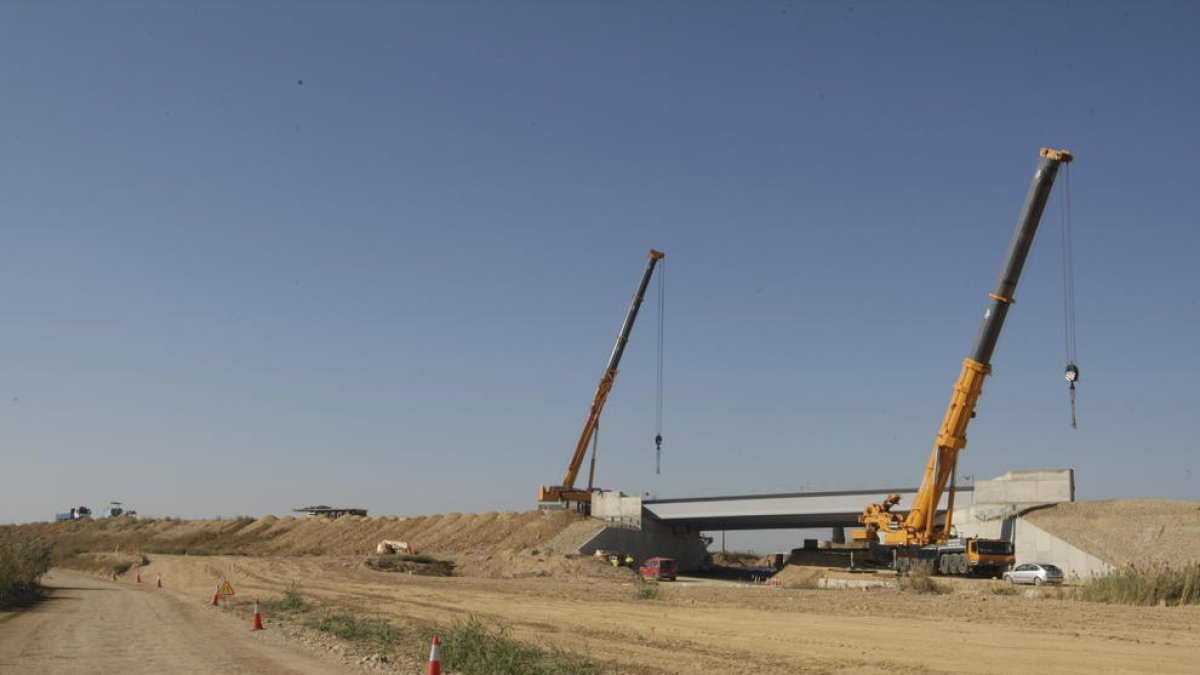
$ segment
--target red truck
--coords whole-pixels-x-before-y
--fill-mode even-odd
[[[657,557],[653,557],[644,561],[638,569],[639,572],[644,579],[651,580],[676,580],[676,562],[673,558]]]

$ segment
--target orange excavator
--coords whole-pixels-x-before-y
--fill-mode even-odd
[[[1060,165],[1074,160],[1070,151],[1041,148],[1039,163],[1025,201],[994,292],[989,294],[990,300],[970,356],[965,359],[911,510],[906,514],[892,512],[901,497],[890,494],[883,502],[868,505],[858,519],[866,528],[853,533],[854,540],[870,544],[878,559],[891,559],[899,573],[923,568],[930,573],[991,575],[998,576],[1015,561],[1012,543],[1003,540],[961,539],[954,536],[952,529],[955,489],[954,479],[959,452],[967,443],[966,432],[982,390],[984,380],[991,372],[990,360],[1007,313],[1014,301],[1014,292]],[[948,489],[948,505],[942,526],[936,525],[936,509]]]
[[[590,506],[595,468],[595,457],[593,453],[586,489],[577,489],[575,483],[589,445],[594,439],[605,403],[614,383],[618,367],[631,331],[656,265],[665,255],[651,248],[648,261],[636,290],[594,397],[591,407],[561,485],[540,486],[538,497],[540,507],[545,508],[573,507],[586,512]]]

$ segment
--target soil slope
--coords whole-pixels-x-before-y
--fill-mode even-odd
[[[137,519],[124,518],[16,525],[22,534],[54,547],[58,561],[70,561],[75,554],[104,552],[107,562],[127,561],[137,565],[141,554],[286,556],[373,554],[381,539],[407,541],[420,553],[454,562],[458,574],[501,577],[550,576],[561,574],[608,575],[612,572],[572,555],[603,526],[599,523],[568,511],[528,511],[406,517],[390,516],[326,518],[265,517],[258,519],[213,520]],[[94,554],[73,567],[96,567]]]
[[[1200,561],[1200,502],[1169,500],[1115,500],[1066,503],[1029,513],[1026,518],[1036,526],[1115,566],[1161,562],[1175,564]]]

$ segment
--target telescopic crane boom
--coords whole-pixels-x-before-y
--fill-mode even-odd
[[[584,425],[561,485],[541,486],[539,490],[539,502],[543,504],[565,503],[590,504],[593,476],[589,475],[587,490],[575,489],[575,483],[588,447],[594,437],[607,397],[612,388],[625,347],[656,265],[665,255],[651,248],[648,261],[636,290],[594,397],[590,411]]]
[[[900,497],[891,494],[883,503],[868,505],[858,519],[866,528],[853,534],[855,539],[875,542],[890,547],[922,547],[945,544],[951,536],[954,489],[953,479],[959,452],[967,443],[966,432],[982,390],[984,380],[991,372],[990,361],[1008,311],[1014,300],[1015,290],[1060,165],[1074,160],[1070,151],[1041,148],[1041,158],[1024,203],[995,289],[992,293],[970,356],[965,360],[924,472],[923,480],[907,516],[890,512]],[[942,527],[938,529],[935,523],[937,507],[948,486],[950,491],[948,510]]]

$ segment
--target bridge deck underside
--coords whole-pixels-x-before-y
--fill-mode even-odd
[[[859,526],[858,518],[867,504],[880,502],[889,494],[900,494],[901,502],[894,510],[899,513],[905,513],[915,496],[915,489],[890,490],[721,497],[643,501],[643,508],[653,518],[667,524],[702,531],[764,529],[803,529]],[[970,501],[970,489],[960,489],[955,506],[966,506]],[[944,511],[946,504],[945,498],[939,508]]]

